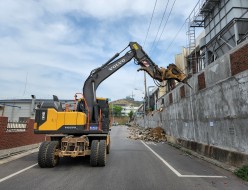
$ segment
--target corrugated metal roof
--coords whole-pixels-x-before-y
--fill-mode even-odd
[[[1,102],[2,104],[5,103],[27,103],[32,102],[32,99],[6,99],[4,100],[0,100],[0,104]],[[52,99],[35,99],[36,102],[48,101],[52,101]],[[75,100],[62,99],[64,100],[59,100],[62,102],[73,101]]]

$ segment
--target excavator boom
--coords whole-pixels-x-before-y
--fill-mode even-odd
[[[100,67],[93,70],[85,81],[83,89],[83,94],[88,106],[90,115],[90,123],[98,123],[98,118],[99,112],[96,97],[96,90],[99,85],[103,81],[122,67],[127,63],[133,59],[135,60],[140,67],[137,71],[144,71],[148,73],[152,78],[160,82],[171,79],[174,79],[180,82],[187,83],[187,76],[174,64],[170,64],[167,68],[159,67],[154,63],[137,42],[130,42],[128,46],[130,49],[126,54],[116,60],[120,53],[115,54],[113,57]]]

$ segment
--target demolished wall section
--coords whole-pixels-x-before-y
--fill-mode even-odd
[[[194,142],[207,146],[248,155],[248,71],[246,65],[248,65],[248,41],[242,44],[207,67],[201,72],[194,75],[189,81],[189,82],[193,89],[185,86],[185,97],[180,97],[180,88],[184,85],[182,84],[178,85],[171,93],[163,96],[165,104],[163,105],[159,105],[156,107],[163,107],[162,111],[156,111],[145,116],[145,122],[141,119],[136,121],[137,125],[148,127],[162,127],[165,131],[167,135],[182,141]],[[240,70],[237,74],[233,75],[232,67],[236,72],[237,68]],[[202,89],[202,82],[201,83],[204,74],[205,85]],[[243,67],[239,67],[237,66],[238,62]],[[173,102],[171,102],[171,97],[173,98]]]

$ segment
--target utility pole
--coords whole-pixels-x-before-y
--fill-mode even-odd
[[[144,87],[145,91],[144,102],[144,126],[146,129],[146,104],[147,94],[146,79],[146,73],[144,70]]]
[[[145,99],[147,95],[147,91],[146,80],[146,72],[144,70],[144,83],[145,95]]]
[[[146,125],[146,113],[145,115],[146,107],[146,92],[144,92],[141,90],[136,88],[133,90],[138,90],[142,92],[143,95],[144,93],[143,102],[143,107],[144,115],[143,113],[144,123],[144,128]],[[144,71],[144,77],[145,91],[146,89],[146,76]]]
[[[148,98],[148,111],[150,111],[150,93],[149,89],[152,88],[154,88],[154,86],[149,86],[148,89],[148,96],[147,94]]]
[[[134,99],[134,98],[135,94],[134,96],[133,92],[132,90],[131,98]]]

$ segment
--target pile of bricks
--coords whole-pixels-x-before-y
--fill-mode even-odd
[[[164,130],[160,127],[152,128],[141,128],[134,126],[128,127],[130,134],[128,138],[136,140],[152,141],[157,142],[163,142],[167,141]]]

